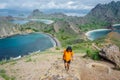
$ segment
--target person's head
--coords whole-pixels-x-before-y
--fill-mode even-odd
[[[69,45],[66,49],[66,51],[68,51],[72,52],[72,47],[70,46]]]

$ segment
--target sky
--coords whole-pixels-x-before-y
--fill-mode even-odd
[[[98,4],[100,3],[102,4],[106,4],[112,1],[120,1],[120,0],[0,0],[0,9],[13,9],[18,10],[29,11],[33,11],[34,9],[38,9],[43,12],[48,13],[60,12],[65,14],[69,16],[84,16],[93,8]],[[10,16],[10,13],[9,14]]]
[[[4,8],[11,9],[27,9],[31,10],[36,9],[66,9],[81,10],[89,10],[96,6],[98,3],[102,3],[103,4],[111,2],[112,0],[0,0],[0,9],[6,9]],[[115,1],[120,1],[120,0],[113,0]]]

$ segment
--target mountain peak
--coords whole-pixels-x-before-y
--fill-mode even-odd
[[[39,10],[39,9],[35,9],[34,11],[33,9],[33,13],[39,13],[43,14],[44,13]]]
[[[120,21],[120,1],[114,2],[116,1],[113,1],[107,4],[100,4],[96,5],[96,7],[91,10],[86,17],[88,17],[94,19],[98,21],[103,21],[111,23],[117,23],[115,22],[119,23]]]

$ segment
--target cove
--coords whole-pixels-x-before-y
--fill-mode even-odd
[[[89,40],[94,40],[106,35],[110,32],[112,31],[109,29],[97,29],[95,30],[89,31],[85,34]]]
[[[44,19],[30,19],[26,20],[11,20],[10,22],[14,24],[18,24],[22,25],[27,23],[31,21],[36,22],[41,22],[45,24],[51,24],[55,21]]]
[[[85,34],[89,40],[94,40],[102,37],[105,36],[112,31],[120,33],[120,24],[114,24],[113,26],[112,24],[112,29],[98,29],[89,31],[85,33]]]
[[[41,33],[29,33],[31,34],[17,35],[16,35],[9,37],[1,39],[0,40],[0,60],[5,59],[15,58],[15,57],[27,55],[33,52],[38,51],[43,51],[54,46],[55,44],[52,38],[49,36],[45,34]]]

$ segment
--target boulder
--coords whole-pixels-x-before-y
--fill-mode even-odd
[[[108,45],[102,48],[102,49],[99,54],[101,56],[111,61],[116,64],[116,68],[120,68],[120,51],[118,46],[111,44],[109,45]]]

